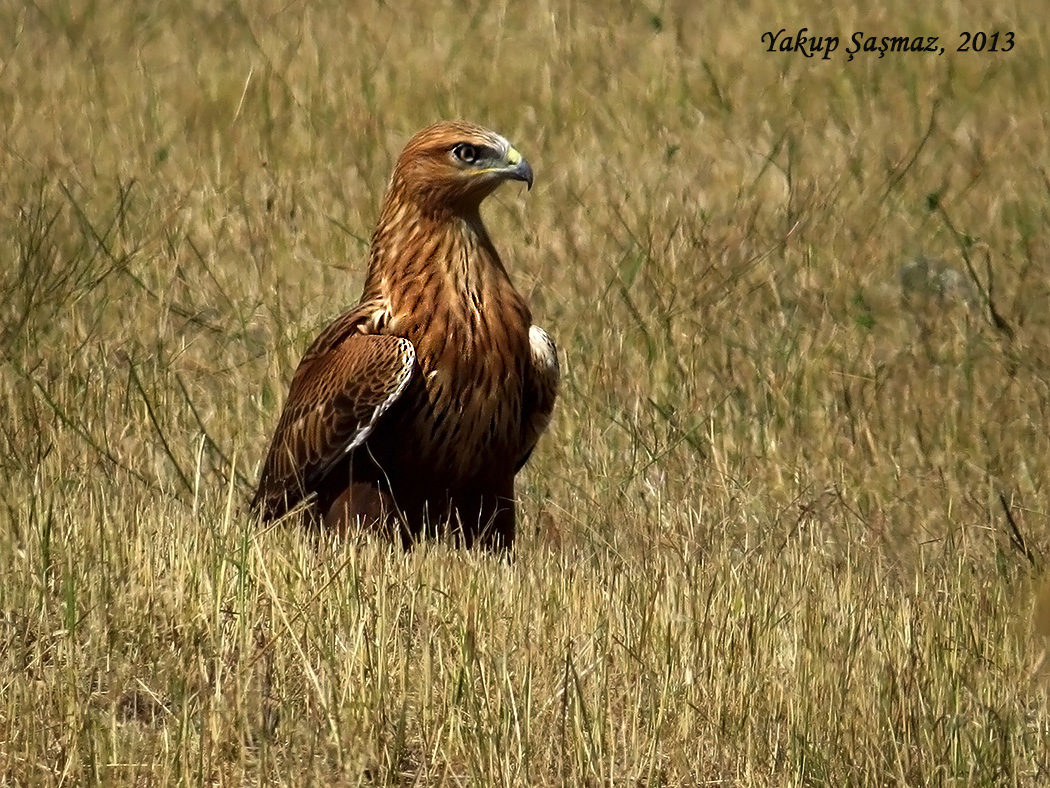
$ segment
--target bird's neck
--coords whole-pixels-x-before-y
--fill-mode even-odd
[[[442,299],[452,308],[477,309],[482,304],[514,292],[508,274],[476,208],[454,212],[426,212],[409,203],[402,202],[385,205],[373,239],[363,299],[378,298],[388,301],[394,315],[427,307],[419,305],[421,298],[433,297]]]

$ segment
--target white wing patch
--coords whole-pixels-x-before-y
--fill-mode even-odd
[[[556,348],[552,339],[543,329],[536,325],[531,325],[529,332],[531,359],[534,367],[544,379],[551,379],[555,384],[560,378],[560,373]]]
[[[400,356],[402,364],[394,389],[388,397],[376,407],[368,423],[357,430],[353,438],[342,452],[348,454],[360,446],[371,434],[379,420],[384,414],[402,395],[410,382],[416,361],[416,351],[410,340],[401,337],[398,342]]]

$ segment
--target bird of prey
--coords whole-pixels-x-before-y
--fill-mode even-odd
[[[395,165],[373,237],[361,302],[334,322],[314,340],[299,364],[261,472],[252,506],[266,520],[275,520],[305,501],[314,520],[342,531],[358,522],[409,544],[419,537],[451,533],[458,543],[500,549],[511,547],[515,532],[514,480],[550,421],[560,380],[555,344],[544,330],[534,325],[527,302],[516,289],[479,215],[480,204],[506,180],[522,181],[531,189],[534,175],[529,164],[504,137],[471,123],[448,121],[424,128],[408,142]]]

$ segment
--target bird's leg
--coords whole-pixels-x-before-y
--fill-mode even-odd
[[[483,549],[499,553],[510,550],[515,539],[516,519],[513,478],[509,478],[505,481],[488,488],[467,505],[458,507],[458,513],[462,528],[465,546],[469,548],[476,544]]]
[[[324,527],[344,536],[355,530],[364,529],[379,533],[387,538],[392,538],[401,531],[398,510],[391,495],[371,483],[353,482],[328,506],[324,514]]]

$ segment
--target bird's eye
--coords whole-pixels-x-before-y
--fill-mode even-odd
[[[453,150],[453,154],[461,161],[468,165],[476,163],[480,157],[478,148],[473,145],[466,143],[459,143]]]

